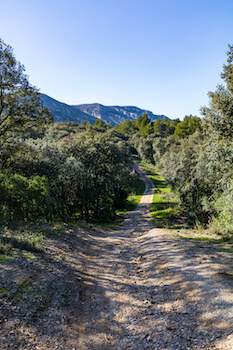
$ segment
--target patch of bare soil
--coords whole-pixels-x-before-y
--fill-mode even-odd
[[[233,349],[233,267],[232,258],[222,254],[210,246],[197,247],[190,243],[173,236],[160,229],[155,229],[151,223],[149,209],[153,196],[153,186],[142,170],[138,169],[146,182],[147,191],[136,210],[127,216],[123,227],[113,230],[87,230],[75,228],[60,239],[47,239],[47,252],[32,260],[24,258],[17,260],[13,263],[1,263],[0,288],[1,349],[74,349],[79,350],[130,349],[134,350],[153,349],[169,350],[174,349],[222,349],[226,350]]]

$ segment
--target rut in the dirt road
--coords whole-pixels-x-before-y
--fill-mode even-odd
[[[151,223],[149,209],[153,196],[153,185],[142,169],[136,168],[146,183],[147,191],[144,195],[137,209],[128,216],[123,227],[116,231],[98,233],[93,237],[85,263],[83,272],[86,288],[86,292],[82,300],[82,316],[78,327],[79,331],[78,349],[130,349],[134,350],[153,349],[233,349],[231,334],[233,327],[233,307],[232,286],[229,282],[217,277],[216,269],[220,267],[213,264],[211,258],[189,244],[180,240],[173,238],[162,230],[154,229]]]

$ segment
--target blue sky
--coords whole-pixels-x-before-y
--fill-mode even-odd
[[[96,102],[107,105],[133,105],[150,110],[156,114],[164,114],[171,118],[181,118],[188,114],[199,115],[200,107],[208,104],[207,92],[215,90],[217,84],[222,82],[220,75],[223,65],[226,61],[226,53],[229,44],[233,44],[233,0],[228,0],[83,0],[1,0],[0,38],[13,47],[16,58],[24,64],[31,83],[50,96],[62,102],[73,104],[92,103]]]

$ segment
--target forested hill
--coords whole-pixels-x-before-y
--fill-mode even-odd
[[[102,119],[105,123],[109,123],[113,126],[117,124],[122,123],[127,119],[132,120],[136,119],[141,115],[147,114],[151,121],[159,119],[163,119],[166,117],[163,115],[155,115],[150,111],[133,106],[105,106],[98,103],[90,104],[85,104],[77,105],[73,106],[62,103],[44,94],[41,94],[41,98],[44,106],[50,110],[54,118],[55,122],[60,122],[73,121],[77,123],[81,123],[86,120],[93,124],[95,123],[97,119]]]

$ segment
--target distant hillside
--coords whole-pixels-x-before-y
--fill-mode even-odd
[[[157,120],[158,118],[163,119],[166,117],[163,115],[155,115],[150,111],[133,106],[106,106],[96,103],[92,104],[84,104],[72,106],[96,118],[101,119],[107,123],[111,123],[113,125],[121,123],[128,119],[132,120],[137,119],[139,115],[147,114],[151,121]]]
[[[71,106],[60,102],[44,94],[41,94],[41,98],[45,107],[49,108],[54,118],[55,122],[60,122],[73,121],[79,123],[83,123],[84,120],[88,121],[93,125],[97,119],[101,119],[108,124],[110,122],[113,127],[116,124],[123,123],[127,119],[134,120],[140,115],[147,113],[149,118],[153,121],[159,118],[164,120],[165,116],[163,115],[155,115],[150,111],[136,107],[132,106],[105,106],[97,103],[91,104],[84,104]]]
[[[97,119],[94,117],[85,113],[78,109],[69,105],[60,102],[44,94],[41,94],[41,99],[45,107],[47,107],[51,112],[54,118],[55,123],[56,122],[60,122],[73,121],[80,124],[84,122],[85,120],[91,122],[89,123],[94,124]]]

